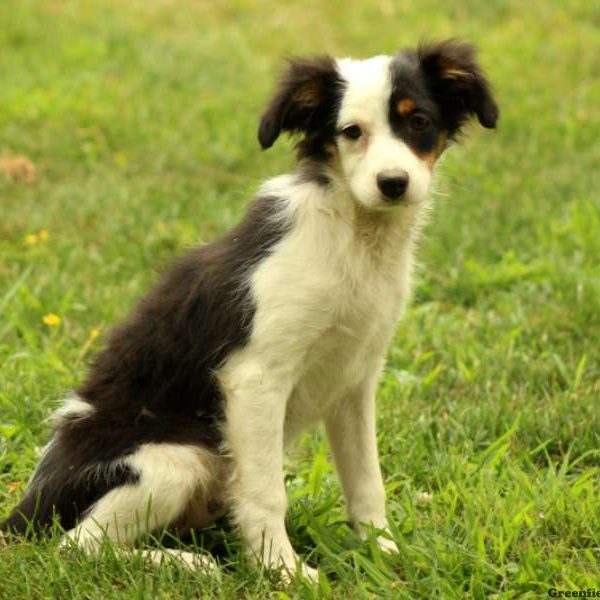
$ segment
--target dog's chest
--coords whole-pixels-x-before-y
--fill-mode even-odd
[[[396,322],[408,294],[412,258],[410,244],[399,244],[387,249],[388,253],[370,253],[362,240],[347,239],[342,232],[328,231],[319,238],[317,229],[311,243],[292,239],[270,258],[262,277],[257,278],[258,304],[256,333],[277,349],[277,361],[287,356],[295,383],[289,399],[288,422],[307,423],[322,418],[346,393],[361,385],[379,371]],[[263,346],[265,353],[271,354],[269,349]]]
[[[396,322],[408,294],[412,259],[412,245],[409,239],[398,236],[389,239],[387,247],[373,249],[345,223],[337,224],[334,220],[312,213],[305,223],[297,224],[292,231],[254,271],[250,280],[251,294],[255,309],[249,343],[231,356],[217,375],[228,402],[251,403],[267,396],[277,396],[277,402],[286,403],[286,437],[291,440],[297,432],[328,414],[340,399],[374,377],[379,371]]]
[[[344,396],[363,384],[379,371],[402,304],[402,295],[397,286],[385,285],[381,283],[370,288],[376,293],[365,293],[369,286],[360,289],[339,287],[330,291],[330,303],[331,313],[315,334],[311,344],[306,348],[301,365],[300,376],[289,399],[288,420],[309,423],[325,416]]]

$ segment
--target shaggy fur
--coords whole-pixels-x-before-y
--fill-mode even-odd
[[[67,531],[65,538],[92,552],[105,537],[127,545],[148,531],[171,526],[180,529],[205,526],[226,511],[235,520],[251,554],[265,564],[315,577],[315,571],[298,560],[285,531],[286,500],[283,473],[283,453],[303,429],[324,421],[351,520],[362,535],[370,525],[382,529],[379,544],[388,551],[396,548],[387,535],[384,492],[377,454],[375,427],[375,391],[394,326],[409,296],[414,249],[427,212],[430,185],[436,161],[472,115],[487,128],[495,127],[499,112],[470,45],[452,40],[361,61],[323,57],[292,60],[262,118],[257,136],[263,149],[272,146],[282,132],[299,134],[297,170],[264,183],[242,222],[225,236],[179,260],[112,335],[92,365],[87,379],[56,413],[54,434],[20,504],[2,526],[15,534],[44,531],[56,516]]]

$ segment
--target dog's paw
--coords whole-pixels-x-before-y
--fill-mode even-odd
[[[389,554],[395,554],[399,553],[399,549],[397,545],[394,541],[380,535],[377,539],[377,543],[382,551]]]
[[[150,557],[152,561],[161,564],[167,561],[178,563],[190,570],[201,571],[207,574],[212,573],[217,569],[217,564],[213,557],[209,555],[171,549],[166,549],[158,551],[154,551]]]
[[[286,560],[280,559],[279,563],[273,563],[264,566],[268,569],[279,569],[279,577],[284,585],[289,585],[298,577],[302,578],[313,584],[318,582],[319,578],[318,570],[309,566],[297,557],[294,557],[294,560]]]
[[[305,564],[306,563],[301,563],[297,571],[301,576],[307,580],[312,583],[317,583],[319,579],[319,575],[318,570]]]
[[[382,523],[380,519],[365,519],[364,521],[354,525],[357,532],[361,539],[373,541],[373,533],[377,536],[376,541],[381,551],[390,554],[396,554],[400,552],[396,543],[391,539],[391,535],[387,523]],[[381,526],[373,528],[371,524],[378,521]],[[379,536],[377,533],[384,534]]]
[[[281,579],[284,584],[287,585],[291,584],[298,576],[308,581],[309,583],[314,584],[318,583],[319,577],[318,570],[304,563],[300,562],[292,567],[283,567],[281,571]]]

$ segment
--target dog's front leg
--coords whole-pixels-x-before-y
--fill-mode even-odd
[[[283,567],[288,579],[298,568],[306,577],[316,578],[316,571],[300,562],[290,543],[285,526],[285,516],[287,505],[283,473],[283,444],[286,407],[291,388],[289,384],[290,377],[276,377],[261,367],[245,367],[234,372],[225,386],[227,401],[226,415],[227,427],[227,441],[233,462],[232,499],[233,515],[240,529],[251,555],[268,567]]]
[[[375,395],[377,378],[373,377],[344,398],[326,420],[327,433],[346,501],[349,519],[361,537],[365,537],[367,531],[365,527],[371,525],[383,530],[388,530],[385,506],[385,492],[380,467],[377,446],[375,416]],[[396,543],[381,535],[378,539],[379,544],[385,551],[398,551]]]

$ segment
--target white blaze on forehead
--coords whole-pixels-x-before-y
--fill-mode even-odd
[[[346,87],[337,122],[342,125],[355,121],[371,124],[387,122],[388,105],[392,87],[390,67],[391,57],[385,56],[377,56],[366,60],[338,59],[337,65],[339,72],[346,83]]]
[[[378,184],[378,176],[385,172],[403,173],[407,178],[408,186],[402,198],[407,201],[421,201],[426,198],[431,177],[429,167],[407,144],[405,140],[394,132],[390,123],[390,100],[393,92],[392,57],[378,56],[367,60],[342,59],[337,61],[337,69],[346,83],[338,116],[338,127],[342,128],[352,124],[360,127],[361,135],[355,140],[340,137],[338,145],[341,169],[350,192],[361,205],[369,207],[380,207],[388,205]]]

